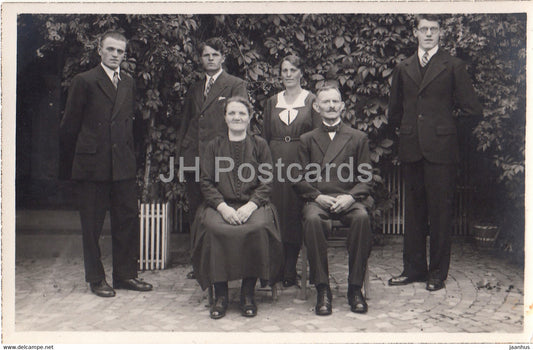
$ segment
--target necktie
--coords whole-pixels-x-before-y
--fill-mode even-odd
[[[210,77],[209,81],[208,82],[204,93],[204,97],[207,97],[209,92],[212,87],[214,83],[214,81],[213,77]]]
[[[421,62],[421,66],[424,67],[426,66],[429,60],[429,55],[427,51],[426,51],[422,57]]]
[[[322,126],[323,130],[329,133],[330,132],[337,132],[339,130],[341,123],[339,123],[333,126],[330,126],[323,123]]]
[[[118,72],[115,71],[113,75],[113,84],[115,87],[116,90],[118,88],[119,78]]]

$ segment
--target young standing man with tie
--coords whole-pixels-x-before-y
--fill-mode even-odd
[[[132,77],[120,70],[120,65],[125,56],[127,40],[121,32],[111,31],[102,35],[99,42],[98,52],[101,58],[101,64],[90,70],[74,77],[70,87],[64,115],[60,127],[62,159],[68,172],[67,177],[79,182],[79,208],[82,228],[85,274],[86,281],[90,283],[90,288],[93,293],[101,297],[115,297],[115,290],[120,288],[141,291],[152,291],[152,285],[137,279],[137,263],[139,232],[136,187],[136,164],[134,151],[132,126],[134,117],[135,93],[135,83]],[[106,212],[110,208],[113,262],[113,289],[107,284],[101,258],[99,241]]]
[[[245,81],[225,72],[222,67],[225,60],[225,46],[221,38],[211,38],[200,44],[198,48],[199,60],[205,72],[205,78],[194,83],[187,94],[184,107],[184,114],[182,118],[178,137],[179,143],[177,149],[178,156],[183,157],[183,165],[190,169],[196,168],[198,171],[185,171],[186,189],[189,206],[189,223],[192,225],[197,209],[203,200],[199,183],[199,159],[202,155],[208,142],[212,140],[217,136],[226,136],[228,132],[224,117],[224,108],[226,99],[233,96],[241,96],[248,99]],[[194,278],[192,272],[188,274],[188,278]]]
[[[426,282],[426,290],[435,291],[442,289],[448,274],[450,259],[454,193],[457,165],[459,154],[456,118],[453,113],[456,107],[460,108],[463,116],[481,116],[482,108],[476,97],[474,90],[463,61],[446,53],[438,45],[441,31],[440,20],[437,15],[417,15],[415,22],[414,35],[418,41],[417,53],[398,64],[393,75],[389,105],[389,118],[391,127],[399,128],[399,157],[402,163],[406,193],[405,232],[403,254],[403,272],[398,276],[391,278],[387,283],[392,286],[403,285],[415,282]],[[426,237],[429,231],[430,247],[429,268],[426,259]]]

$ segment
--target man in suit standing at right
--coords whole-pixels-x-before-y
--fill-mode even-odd
[[[225,72],[222,67],[225,60],[226,47],[221,39],[215,37],[202,42],[198,47],[199,60],[205,73],[205,78],[199,80],[192,85],[186,96],[183,115],[178,136],[177,155],[183,157],[183,165],[189,169],[196,167],[197,171],[185,170],[184,175],[186,182],[186,189],[189,206],[189,222],[192,226],[196,211],[203,199],[199,183],[199,160],[208,142],[220,135],[223,136],[227,135],[227,127],[224,117],[224,107],[227,98],[234,96],[241,96],[248,99],[245,81]],[[186,277],[194,280],[194,276],[191,271]]]
[[[392,127],[399,128],[399,154],[405,181],[405,232],[403,250],[403,272],[398,276],[391,278],[387,283],[392,286],[404,285],[414,282],[426,282],[426,290],[435,291],[444,288],[444,282],[447,278],[450,260],[454,190],[459,153],[456,118],[453,114],[454,108],[459,107],[464,116],[482,116],[482,108],[476,96],[464,62],[439,48],[438,44],[441,31],[439,16],[433,15],[418,15],[415,20],[414,35],[418,41],[418,51],[412,56],[397,65],[393,75],[389,105],[389,122]],[[430,237],[430,251],[429,268],[426,259],[426,237],[429,229]]]

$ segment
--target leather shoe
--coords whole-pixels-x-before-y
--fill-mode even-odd
[[[257,314],[257,307],[253,298],[253,297],[248,296],[244,296],[241,300],[241,311],[242,316],[247,317],[255,317]]]
[[[211,306],[210,313],[210,317],[213,319],[219,319],[225,316],[228,305],[228,300],[227,296],[223,295],[225,296],[220,296],[215,298],[215,303]]]
[[[368,310],[368,306],[365,299],[362,294],[360,289],[354,291],[350,291],[348,294],[348,301],[351,308],[351,311],[355,313],[366,313]]]
[[[244,278],[242,281],[240,300],[241,314],[245,317],[255,317],[257,314],[257,307],[254,300],[255,288],[257,278]]]
[[[317,302],[315,307],[315,311],[316,315],[322,316],[331,315],[332,311],[332,296],[330,286],[325,284],[317,285]]]
[[[132,278],[134,279],[122,280],[114,280],[113,283],[113,287],[116,289],[125,289],[143,292],[151,291],[154,288],[151,284],[141,281],[136,278]]]
[[[187,277],[186,275],[187,279],[196,279],[196,277],[194,271],[190,271],[187,275]]]
[[[444,281],[443,281],[439,279],[431,279],[427,282],[426,289],[429,291],[436,291],[441,289],[445,287]]]
[[[104,279],[98,282],[91,282],[90,285],[91,292],[101,297],[113,297],[117,294],[115,292]]]
[[[396,276],[389,279],[388,281],[388,285],[391,286],[396,286],[405,285],[416,282],[426,282],[427,279],[424,277],[413,278],[408,276],[402,275],[398,276]]]

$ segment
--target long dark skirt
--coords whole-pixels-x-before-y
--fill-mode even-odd
[[[280,222],[280,229],[282,237],[282,241],[299,247],[302,245],[303,238],[302,229],[302,214],[303,203],[293,189],[293,183],[287,178],[286,169],[290,164],[298,162],[297,148],[300,141],[288,143],[281,141],[271,141],[270,146],[274,163],[280,158],[285,166],[283,173],[284,182],[278,181],[281,179],[276,179],[273,183],[271,199],[272,202],[278,210]],[[297,173],[293,171],[292,178],[296,177]]]
[[[229,281],[241,279],[245,277],[255,277],[268,281],[272,285],[280,279],[283,256],[282,246],[277,216],[275,210],[269,205],[260,207],[254,212],[245,224],[239,225],[231,225],[225,222],[221,215],[214,209],[203,205],[199,208],[191,231],[194,238],[194,245],[192,255],[193,268],[197,279],[202,289],[206,289],[215,282]]]

